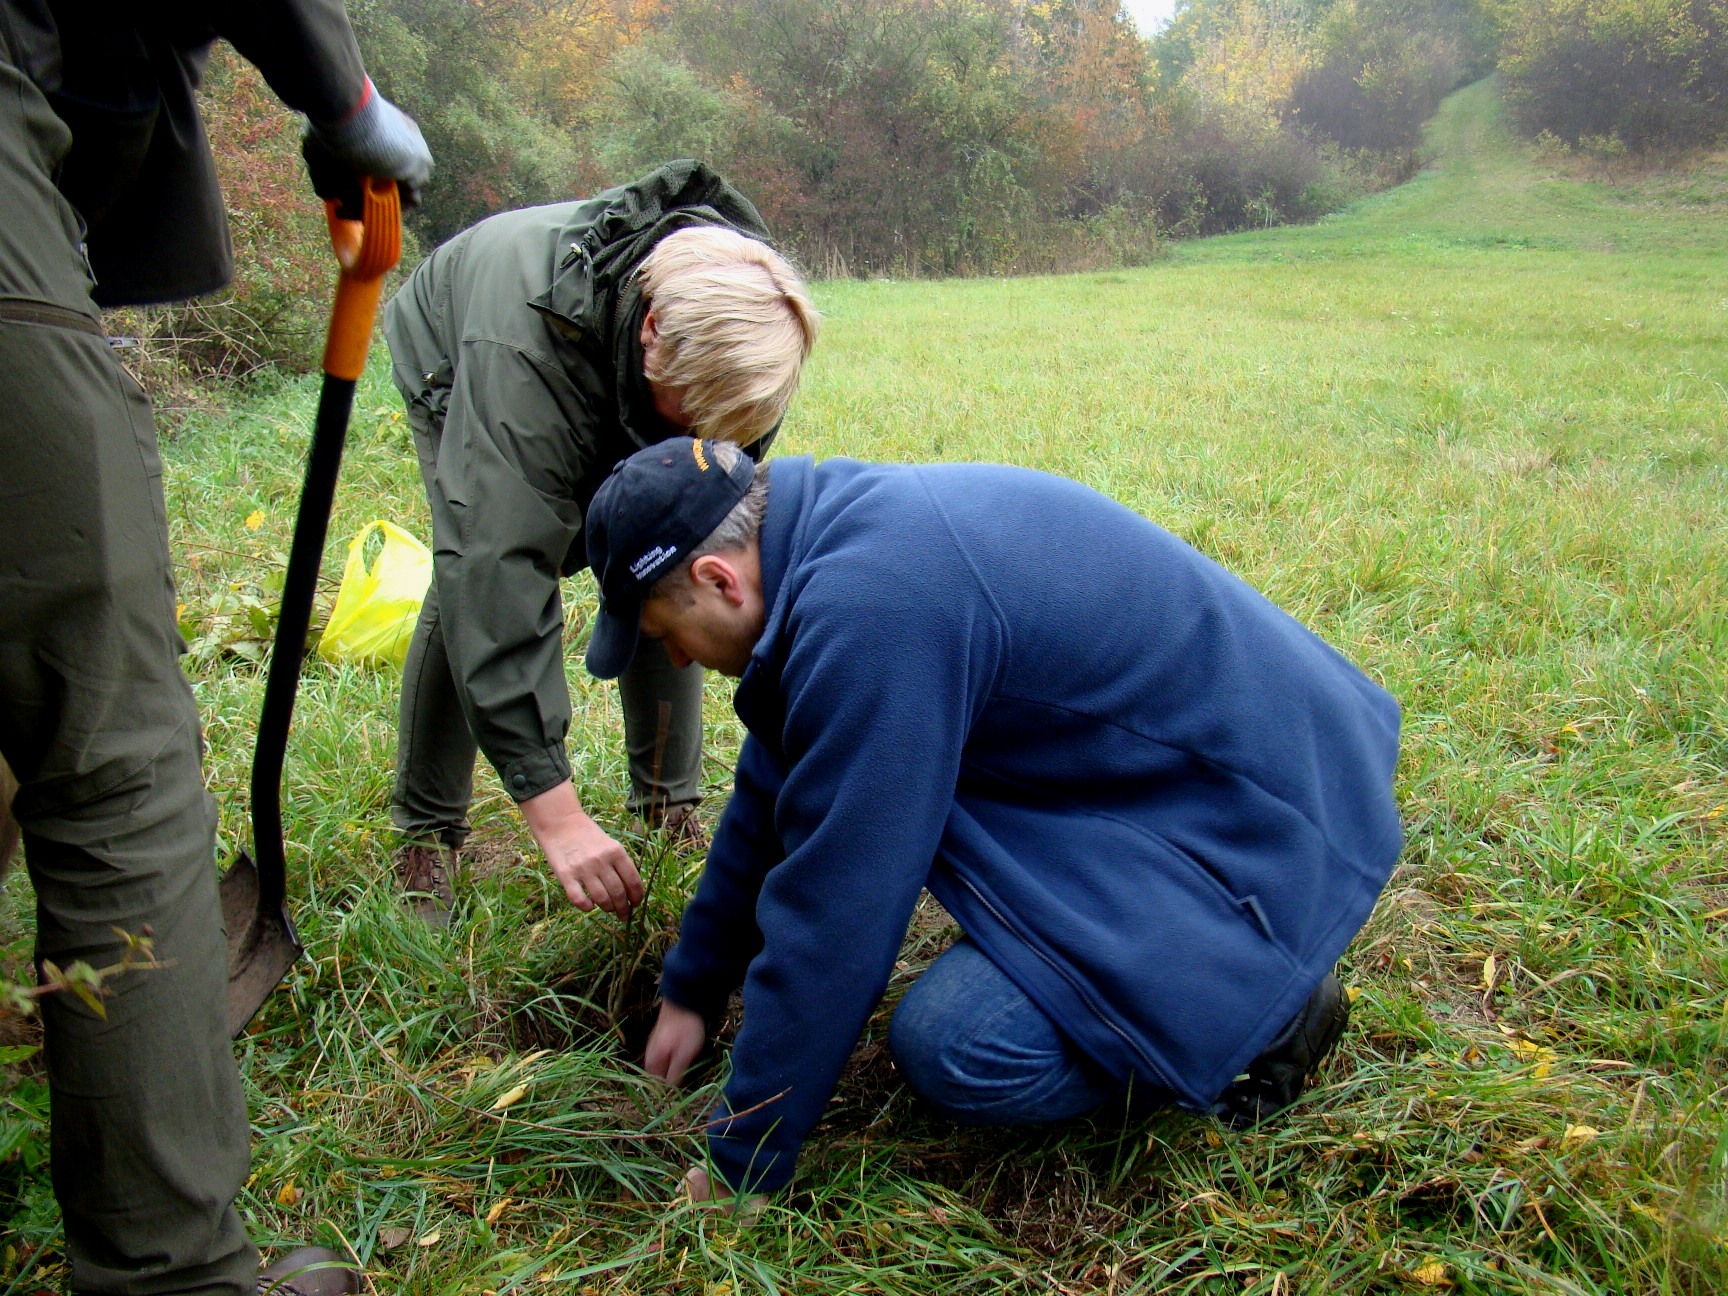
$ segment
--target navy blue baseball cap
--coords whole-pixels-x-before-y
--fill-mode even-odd
[[[752,485],[756,464],[741,454],[728,471],[710,453],[711,442],[680,436],[646,447],[617,464],[596,494],[588,510],[585,527],[587,556],[600,587],[600,609],[586,654],[586,667],[596,678],[611,679],[621,674],[634,656],[638,642],[641,610],[650,588],[712,534]]]

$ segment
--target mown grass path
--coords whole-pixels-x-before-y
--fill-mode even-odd
[[[675,1102],[628,1067],[592,1025],[656,956],[699,863],[642,843],[657,889],[647,920],[627,929],[561,905],[489,776],[460,924],[434,935],[397,914],[386,875],[395,680],[316,664],[304,685],[287,789],[297,903],[313,952],[240,1048],[257,1124],[248,1208],[264,1240],[319,1233],[357,1249],[382,1292],[1391,1292],[1712,1293],[1728,1286],[1728,517],[1728,166],[1613,185],[1554,176],[1507,140],[1487,82],[1453,96],[1433,126],[1434,170],[1318,225],[1184,244],[1154,268],[1065,278],[823,285],[828,330],[780,452],[1015,461],[1076,476],[1126,501],[1243,574],[1386,682],[1407,709],[1399,792],[1409,831],[1404,864],[1346,961],[1356,1025],[1298,1116],[1246,1135],[1178,1114],[1099,1118],[1045,1133],[966,1132],[925,1118],[897,1090],[876,1020],[792,1194],[747,1227],[671,1200],[711,1088]],[[287,534],[313,396],[303,384],[219,418],[193,419],[168,446],[170,507],[226,839],[240,839],[257,672],[219,649],[245,639],[246,601]],[[424,507],[394,398],[376,362],[361,401],[335,535],[382,515],[424,529]],[[603,820],[623,824],[616,691],[586,680],[571,653],[577,780]],[[12,1231],[26,1241],[54,1238],[45,1178],[12,1160]],[[710,770],[718,801],[737,736],[717,682]],[[892,998],[946,937],[934,914],[914,931]],[[20,947],[25,888],[12,887],[3,932]],[[591,594],[576,582],[568,617],[578,645]]]

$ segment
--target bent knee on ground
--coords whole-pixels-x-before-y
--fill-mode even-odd
[[[912,988],[895,1011],[888,1038],[895,1061],[913,1092],[948,1118],[970,1124],[1017,1125],[1045,1123],[1084,1114],[1104,1101],[1120,1087],[1099,1071],[1056,1028],[1047,1016],[968,943],[951,948]]]

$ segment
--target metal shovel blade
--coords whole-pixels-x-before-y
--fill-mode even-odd
[[[284,904],[273,913],[269,905],[259,908],[260,881],[257,868],[249,854],[242,851],[220,880],[220,896],[228,946],[228,1025],[231,1038],[239,1035],[304,951]]]

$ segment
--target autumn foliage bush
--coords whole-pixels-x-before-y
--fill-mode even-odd
[[[1419,147],[1422,129],[1447,93],[1484,73],[1490,65],[1491,40],[1484,17],[1474,4],[1448,0],[1336,0],[1315,25],[1311,51],[1292,87],[1287,109],[1289,121],[1350,151],[1409,157]]]

